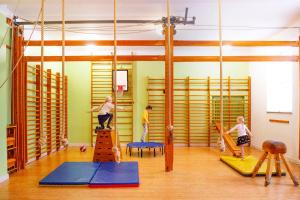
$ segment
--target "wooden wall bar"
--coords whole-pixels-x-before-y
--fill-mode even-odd
[[[293,62],[299,62],[299,56],[223,56],[223,61],[226,62],[283,62],[290,61]],[[119,61],[165,61],[165,56],[163,55],[121,55],[117,57]],[[219,62],[219,56],[174,56],[174,62]],[[66,56],[66,61],[90,61],[95,62],[106,61],[110,61],[114,58],[112,56],[104,55],[99,55],[95,56]],[[62,56],[45,56],[44,58],[45,62],[58,62],[62,60]],[[41,56],[26,56],[25,59],[28,62],[37,62],[41,61]]]
[[[52,152],[55,151],[56,151],[56,143],[57,133],[56,135],[57,129],[56,122],[60,120],[58,119],[57,121],[57,111],[60,109],[57,109],[57,104],[56,100],[57,96],[58,96],[56,90],[57,88],[56,83],[57,85],[56,74],[51,74],[51,94],[51,103],[52,111],[51,120],[52,124],[51,131],[52,132],[51,139],[51,146]]]
[[[228,45],[240,47],[249,47],[270,46],[287,46],[298,47],[299,43],[298,41],[223,41],[223,45]],[[117,40],[118,46],[164,46],[165,44],[164,40]],[[66,40],[65,43],[66,46],[84,46],[92,44],[96,46],[113,46],[114,43],[113,40]],[[182,40],[174,40],[174,46],[183,46],[198,47],[219,46],[219,41],[204,41]],[[62,40],[49,40],[45,42],[45,46],[62,46]],[[37,40],[35,41],[30,41],[28,46],[41,46],[41,41]],[[24,41],[24,46],[28,41]]]
[[[187,126],[186,124],[187,130],[187,136],[188,146],[189,148],[191,144],[190,142],[191,140],[190,135],[191,131],[191,127],[188,125],[191,123],[190,118],[190,104],[188,103],[186,103],[187,107],[187,114],[188,112],[187,121]],[[190,77],[187,77],[186,82],[186,87],[188,91],[187,90],[187,95],[185,95],[187,99],[187,102],[190,102]]]
[[[64,96],[65,103],[64,101],[65,108],[64,113],[65,111],[64,115],[65,119],[64,120],[64,138],[68,138],[68,79],[65,75],[64,80],[64,85],[65,85],[64,87],[65,91],[64,93],[65,97]]]
[[[46,130],[47,136],[47,155],[50,155],[52,151],[52,102],[52,97],[51,93],[52,91],[52,87],[51,82],[52,84],[51,77],[51,69],[48,69],[47,72],[47,88],[46,92],[47,92],[46,98],[47,98],[46,102],[46,106],[47,110],[46,115],[47,123],[46,121],[47,126]]]
[[[164,142],[165,135],[164,134],[165,123],[164,118],[165,120],[165,114],[164,110],[165,110],[164,85],[165,80],[162,78],[151,78],[149,76],[147,81],[148,87],[148,104],[152,106],[153,108],[152,112],[149,115],[149,119],[151,123],[149,124],[149,128],[148,141],[160,142]]]
[[[36,86],[36,81],[37,77],[35,76],[39,76],[39,66],[33,67],[29,65],[27,65],[27,79],[26,88],[27,86],[26,92],[27,96],[26,97],[26,118],[27,116],[26,122],[27,132],[26,130],[27,137],[26,139],[27,143],[26,147],[27,151],[26,157],[27,159],[26,163],[33,159],[36,159],[37,151],[38,137],[40,133],[40,130],[39,123],[40,125],[39,114],[40,105],[39,100],[40,102],[39,95],[39,86]]]
[[[211,111],[211,91],[210,84],[211,80],[210,82],[210,77],[208,77],[207,80],[207,96],[208,112],[208,119],[207,123],[209,124],[213,123],[211,121],[212,116]],[[211,145],[211,128],[209,128],[208,131],[208,147],[212,146]]]
[[[128,92],[124,91],[123,96],[118,98],[118,106],[124,107],[124,110],[118,110],[117,114],[118,120],[118,126],[120,142],[123,143],[133,142],[133,84],[132,79],[133,71],[133,64],[130,62],[125,62],[123,63],[118,63],[117,67],[119,71],[121,69],[128,70]],[[106,63],[92,63],[91,70],[91,108],[96,106],[100,106],[104,103],[106,96],[112,96],[112,65],[110,61]],[[96,138],[96,134],[94,133],[95,127],[99,125],[97,116],[98,112],[92,112],[91,115],[91,146],[93,146]]]
[[[219,80],[210,77],[204,78],[196,78],[189,77],[185,78],[174,78],[174,137],[175,135],[174,144],[183,144],[189,146],[212,146],[217,144],[218,133],[215,129],[215,124],[219,119]],[[236,122],[236,117],[240,115],[244,115],[247,123],[249,123],[251,111],[251,102],[248,95],[251,88],[249,78],[244,78],[236,79],[229,77],[224,80],[223,86],[224,100],[224,121],[225,127],[232,127]],[[160,78],[154,78],[148,77],[148,103],[153,106],[153,110],[149,115],[150,122],[149,131],[149,141],[155,141],[162,142],[164,139],[164,129],[165,125],[164,120],[164,79]],[[232,135],[236,138],[236,133]]]
[[[62,132],[62,126],[61,121],[62,113],[61,104],[67,102],[62,102],[61,97],[62,79],[60,73],[54,74],[53,75],[50,69],[46,71],[42,72],[39,65],[33,66],[27,65],[26,70],[27,70],[26,93],[26,118],[25,122],[26,126],[26,133],[27,135],[25,139],[27,143],[25,152],[27,151],[26,155],[27,159],[26,164],[40,158],[43,156],[49,155],[53,152],[59,150],[61,147],[60,135]],[[41,87],[44,87],[43,108],[41,106]],[[43,121],[41,121],[41,109],[43,109]],[[41,80],[42,74],[44,77],[43,85],[40,80]],[[43,132],[41,129],[41,123],[43,123]],[[66,81],[68,79],[65,77]],[[67,118],[67,114],[65,117]]]
[[[56,73],[56,150],[57,152],[60,148],[61,141],[60,143],[61,129],[62,126],[61,121],[62,121],[61,118],[62,117],[61,112],[62,107],[61,106],[61,75],[58,73]]]
[[[191,131],[190,144],[193,146],[199,145],[204,146],[210,146],[211,140],[211,134],[209,129],[210,119],[210,109],[209,105],[211,104],[211,99],[208,98],[211,91],[209,90],[210,86],[210,79],[208,78],[198,79],[190,77],[190,86],[189,84],[190,92],[190,101],[186,103],[190,104],[190,124],[189,124]]]
[[[252,101],[251,103],[252,98],[251,91],[252,91],[251,86],[251,78],[249,75],[248,80],[248,117],[247,121],[248,121],[247,125],[250,130],[251,130],[251,126],[252,114],[251,107]]]
[[[37,160],[41,157],[41,147],[40,142],[42,130],[42,124],[43,122],[41,120],[41,112],[42,108],[41,103],[42,99],[41,98],[41,89],[42,85],[41,80],[41,76],[42,74],[40,65],[37,65],[36,68],[35,72],[36,74],[35,78],[36,88],[36,96],[35,94],[36,102],[36,108],[35,118],[36,122],[35,143],[35,156]]]

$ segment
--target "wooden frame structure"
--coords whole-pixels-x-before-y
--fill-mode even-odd
[[[223,62],[284,62],[288,61],[293,62],[300,62],[300,55],[297,56],[223,56]],[[229,45],[237,47],[283,47],[287,46],[291,47],[299,47],[299,55],[300,53],[300,41],[223,41],[223,45]],[[219,56],[172,56],[173,62],[219,62],[220,59]],[[118,61],[165,61],[166,57],[163,55],[123,55],[118,57]],[[118,46],[165,46],[165,40],[131,40],[127,41],[123,40],[118,41]],[[173,43],[174,44],[173,48],[179,46],[202,47],[215,47],[219,46],[219,41],[182,41],[174,40]],[[65,56],[65,61],[91,61],[95,62],[104,61],[112,61],[114,56],[101,55],[96,56]],[[93,43],[98,46],[112,46],[114,42],[110,40],[102,41],[94,41],[72,40],[66,40],[65,43],[66,46],[82,46]],[[49,62],[62,61],[62,56],[45,56],[45,62]],[[24,58],[25,62],[35,62],[41,60],[41,56],[26,56]],[[61,41],[45,41],[45,46],[59,46],[62,44]],[[39,41],[31,41],[28,46],[38,46],[42,43]],[[299,160],[300,158],[300,146],[299,148]],[[251,85],[251,78],[248,83]],[[300,137],[300,127],[299,129],[299,139]],[[250,127],[252,122],[249,122]],[[300,138],[299,141],[300,144]]]
[[[173,78],[169,79],[172,73],[172,62],[219,62],[221,58],[218,56],[175,56],[171,53],[176,46],[204,47],[220,46],[220,41],[187,41],[185,40],[181,41],[173,40],[173,36],[169,29],[167,33],[172,36],[167,39],[169,40],[155,40],[151,41],[147,40],[115,41],[110,40],[102,41],[82,41],[78,40],[62,41],[30,41],[28,46],[82,46],[93,43],[97,46],[112,46],[116,44],[119,46],[160,46],[165,47],[169,55],[136,55],[118,56],[118,61],[165,61],[169,66],[168,68],[166,63],[166,76],[169,80],[165,82],[167,92],[173,90]],[[39,56],[28,56],[24,57],[24,61],[20,65],[26,65],[27,62],[32,62],[39,61],[46,62],[63,61],[61,62],[70,61],[92,61],[96,62],[101,61],[113,61],[114,56],[101,55],[99,56],[66,56],[47,56],[43,57]],[[267,62],[274,61],[283,62],[287,61],[296,62],[300,62],[300,48],[299,49],[299,56],[222,56],[223,62]],[[239,47],[254,47],[279,46],[300,47],[299,41],[222,41],[222,45],[229,45]],[[14,57],[18,58],[21,54],[23,46],[28,41],[23,41],[23,38],[14,37],[15,45],[19,50],[15,51]],[[15,80],[21,80],[25,75],[21,73],[15,73]],[[19,104],[14,100],[13,107],[19,110],[24,104]],[[166,105],[171,109],[166,109],[166,111],[171,112],[171,115],[175,115],[172,106]],[[174,98],[169,95],[166,99],[167,103],[170,98]],[[21,127],[18,126],[20,132],[24,132]],[[300,142],[300,127],[299,129],[299,144]],[[167,154],[168,159],[173,155]],[[300,145],[299,147],[299,160],[300,158]],[[14,99],[18,99],[17,94]],[[168,119],[169,123],[173,119]],[[19,121],[22,119],[14,118]],[[23,94],[19,93],[20,97]],[[16,84],[18,82],[12,81]],[[165,33],[167,30],[165,27]]]
[[[15,124],[17,128],[16,137],[16,149],[17,147],[16,155],[17,153],[16,162],[16,170],[24,169],[26,161],[27,161],[26,156],[27,152],[26,143],[26,132],[27,128],[24,123],[26,120],[26,109],[27,111],[26,102],[26,76],[27,78],[26,71],[26,63],[24,63],[22,58],[21,58],[23,50],[23,30],[19,27],[13,27],[13,58],[12,62],[14,66],[16,66],[15,70],[12,75],[12,124]]]
[[[53,74],[51,70],[49,69],[41,73],[41,69],[40,65],[30,66],[32,65],[27,65],[26,69],[27,73],[26,84],[26,113],[26,119],[25,124],[26,128],[26,140],[27,144],[26,148],[28,153],[26,155],[26,163],[40,158],[45,155],[50,155],[52,152],[57,151],[61,148],[61,134],[68,130],[64,128],[67,126],[61,118],[63,110],[62,109],[62,103],[67,107],[67,102],[62,102],[62,78],[59,73]],[[41,99],[41,87],[44,87],[44,97]],[[65,88],[67,92],[67,77],[65,77]],[[43,100],[44,104],[42,108],[40,101]],[[39,81],[43,75],[43,83]],[[43,110],[43,120],[41,116],[42,115],[41,110]],[[67,119],[67,115],[65,115],[65,119]],[[42,123],[44,127],[40,127]],[[43,136],[42,133],[46,133]]]
[[[220,80],[217,78],[213,78],[209,77],[205,78],[182,77],[180,78],[174,78],[174,133],[174,143],[179,145],[190,146],[216,146],[219,134],[216,130],[215,125],[219,121],[220,115],[219,111],[220,87],[219,88]],[[224,77],[223,83],[224,103],[224,125],[228,128],[236,122],[236,117],[243,115],[248,127],[250,127],[251,105],[251,85],[249,85],[249,81],[250,77],[233,78],[229,77]],[[148,93],[148,104],[154,106],[152,111],[149,115],[150,120],[149,129],[148,140],[155,142],[163,142],[165,138],[164,133],[165,121],[164,123],[165,97],[164,91],[165,85],[165,79],[160,77],[148,77],[148,85],[147,89]],[[235,139],[237,134],[233,134]]]

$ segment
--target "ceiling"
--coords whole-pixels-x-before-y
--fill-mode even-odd
[[[224,39],[240,39],[249,40],[266,39],[283,30],[278,27],[295,26],[300,26],[300,0],[223,0],[223,13]],[[171,15],[176,16],[184,16],[185,7],[189,7],[189,17],[196,16],[196,25],[182,26],[176,26],[177,30],[176,39],[218,39],[218,33],[217,29],[218,21],[218,7],[217,0],[170,0],[171,4]],[[65,0],[66,6],[66,20],[90,20],[113,19],[113,0]],[[166,1],[162,0],[119,0],[117,8],[118,12],[118,19],[142,19],[157,20],[166,15]],[[36,20],[40,6],[40,0],[0,0],[0,4],[2,4],[2,10],[8,9],[12,12],[16,10],[15,15],[32,20]],[[162,37],[161,34],[157,33],[157,26],[146,24],[148,25],[119,26],[118,36],[122,39],[158,39]],[[73,39],[79,36],[81,32],[81,38],[104,39],[111,38],[112,26],[104,25],[85,25],[80,27],[80,32],[73,31],[69,31],[67,38]],[[60,20],[61,9],[60,0],[46,0],[46,20]],[[298,28],[290,28],[289,39],[294,40],[299,34]],[[48,39],[59,37],[53,30],[48,32]],[[78,27],[69,27],[70,30],[78,30]]]

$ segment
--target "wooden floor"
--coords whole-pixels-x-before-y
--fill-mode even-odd
[[[139,160],[140,178],[141,184],[139,188],[92,189],[87,187],[39,187],[38,181],[62,163],[66,161],[90,161],[92,158],[92,149],[88,149],[86,153],[81,153],[78,148],[73,147],[66,151],[62,151],[49,157],[44,158],[28,166],[27,169],[14,174],[10,177],[9,181],[0,184],[0,200],[10,199],[17,200],[27,199],[34,200],[47,200],[54,199],[65,200],[72,199],[76,200],[101,199],[108,199],[112,200],[119,199],[137,199],[141,200],[150,199],[154,200],[161,199],[169,200],[178,199],[201,199],[205,200],[214,199],[222,200],[231,199],[245,200],[254,199],[256,200],[261,199],[300,199],[300,187],[293,186],[292,182],[288,176],[280,178],[274,177],[269,187],[264,187],[264,177],[252,178],[243,177],[219,161],[219,152],[213,148],[198,148],[176,147],[175,154],[174,171],[169,173],[164,172],[164,157],[160,156],[154,158],[146,152],[143,158],[124,156],[124,160]],[[296,175],[300,178],[300,167],[293,165],[293,169]],[[252,154],[259,155],[259,151],[250,150]]]

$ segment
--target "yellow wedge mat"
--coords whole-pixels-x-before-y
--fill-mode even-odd
[[[239,173],[244,176],[252,176],[252,172],[255,166],[258,161],[258,159],[253,156],[248,156],[243,160],[240,159],[242,158],[239,158],[231,156],[221,156],[220,159],[223,162]],[[268,163],[264,162],[259,170],[257,174],[257,176],[264,176],[266,171],[267,165],[267,164]],[[272,160],[273,163],[272,164],[273,169],[272,170],[272,175],[276,175],[276,171],[274,165],[274,161]],[[287,173],[283,172],[282,171],[282,175],[284,175]]]

